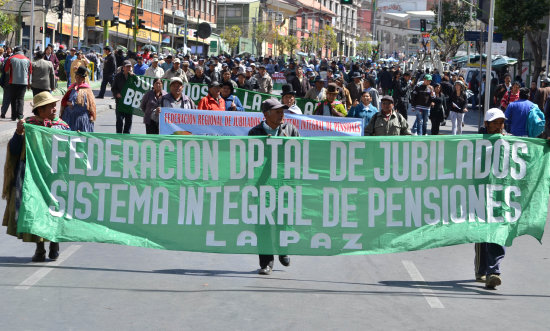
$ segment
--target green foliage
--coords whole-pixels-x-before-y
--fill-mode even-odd
[[[256,44],[256,48],[257,54],[262,54],[262,46],[263,42],[269,39],[272,33],[272,31],[271,26],[267,23],[259,23],[258,25],[257,23],[255,30],[253,31]]]
[[[437,22],[439,9],[437,5],[432,9],[435,13],[436,24],[432,24],[431,38],[433,45],[440,50],[440,56],[442,60],[454,57],[459,48],[464,42],[464,36],[465,26],[470,20],[470,10],[468,5],[462,2],[448,1],[442,1],[441,16],[441,28],[437,28]]]
[[[226,30],[222,32],[221,37],[225,42],[231,50],[232,54],[235,54],[242,32],[239,26],[235,25],[232,26],[227,28],[226,29]]]
[[[290,52],[290,56],[292,56],[294,51],[296,48],[298,44],[298,39],[296,36],[292,35],[286,35],[285,38],[286,44]]]
[[[524,59],[524,45],[525,37],[527,36],[533,50],[534,56],[535,76],[537,76],[542,66],[542,42],[539,43],[541,30],[545,29],[545,24],[541,21],[548,13],[550,9],[550,0],[525,1],[501,0],[496,0],[495,7],[495,24],[498,28],[498,32],[503,34],[503,37],[512,39],[518,42],[520,46],[518,57],[518,71],[522,72],[522,62]]]
[[[369,40],[370,39],[364,36],[357,41],[357,45],[356,49],[358,54],[360,54],[364,57],[370,57],[371,54],[373,49],[373,45],[368,42]]]
[[[4,39],[8,37],[7,36],[15,31],[14,27],[16,26],[16,22],[15,17],[14,15],[6,14],[4,12],[0,12],[0,39]],[[3,5],[1,4],[0,4],[1,7]]]
[[[309,55],[312,51],[313,52],[316,41],[316,36],[311,36],[313,37],[305,38],[303,39],[300,44],[300,49],[304,52],[308,53]]]

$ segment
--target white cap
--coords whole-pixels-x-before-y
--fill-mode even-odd
[[[490,108],[486,113],[484,119],[484,121],[489,122],[491,122],[497,119],[501,118],[506,119],[505,115],[504,114],[501,109],[495,108]]]

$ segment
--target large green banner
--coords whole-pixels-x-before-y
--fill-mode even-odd
[[[143,116],[143,112],[139,107],[144,94],[148,92],[152,87],[152,83],[155,78],[133,75],[129,77],[124,86],[121,94],[123,97],[117,106],[117,110],[128,113],[133,113],[134,115]],[[238,88],[233,92],[238,96],[246,111],[261,112],[261,103],[265,100],[271,98],[280,98],[280,95],[274,95],[256,92]],[[189,97],[198,105],[200,99],[208,94],[208,88],[206,84],[185,83],[183,93]],[[296,105],[301,109],[304,114],[309,115],[313,114],[316,101],[308,99],[296,98]],[[163,80],[163,90],[169,91],[169,80]]]
[[[549,148],[544,140],[494,135],[473,135],[434,137],[340,137],[320,138],[123,135],[61,131],[25,124],[27,158],[23,192],[23,202],[18,221],[18,231],[36,234],[55,241],[101,242],[176,250],[227,253],[264,253],[312,255],[359,254],[399,252],[475,242],[492,242],[510,246],[515,237],[527,234],[541,240],[546,219],[549,194]]]

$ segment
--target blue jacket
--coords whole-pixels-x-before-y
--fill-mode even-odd
[[[134,66],[134,74],[139,75],[144,75],[146,70],[149,66],[146,64],[144,63],[140,66],[137,62]]]
[[[375,108],[371,103],[367,108],[361,101],[357,106],[351,107],[347,115],[347,117],[358,118],[362,118],[363,120],[363,127],[366,127],[369,122],[374,115],[378,112],[377,108]]]
[[[232,103],[234,102],[236,106],[236,111],[244,111],[244,108],[241,102],[237,96],[235,95],[231,95],[226,98],[224,98],[225,102],[225,110],[228,111],[232,111],[231,106]]]
[[[526,129],[526,125],[530,110],[530,109],[533,104],[531,101],[525,99],[521,99],[510,103],[505,112],[506,120],[506,127],[508,132],[515,136],[527,136],[528,134]]]
[[[65,60],[64,67],[66,74],[67,72],[67,77],[70,77],[70,71],[72,62],[77,58],[75,54],[75,56],[70,56],[70,54],[68,54]]]

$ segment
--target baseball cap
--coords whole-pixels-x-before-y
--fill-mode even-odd
[[[505,115],[504,114],[501,109],[495,108],[490,108],[486,113],[484,117],[484,121],[489,122],[491,122],[497,119],[502,118],[506,119]]]
[[[381,102],[386,101],[388,101],[392,103],[393,105],[394,101],[393,98],[391,96],[387,95],[386,95],[381,98]]]
[[[181,78],[177,77],[174,77],[170,79],[170,85],[172,85],[174,83],[178,82],[183,85],[183,82]]]
[[[288,109],[289,107],[283,104],[278,100],[276,99],[271,98],[264,101],[261,106],[262,112],[268,111],[274,109],[279,109],[283,108],[284,109]]]
[[[430,74],[426,74],[424,77],[424,81],[425,80],[431,81],[432,80],[432,76]]]
[[[129,60],[125,60],[123,63],[123,66],[132,66],[132,64]]]
[[[181,60],[179,58],[175,58],[173,61],[173,63],[181,63]]]

